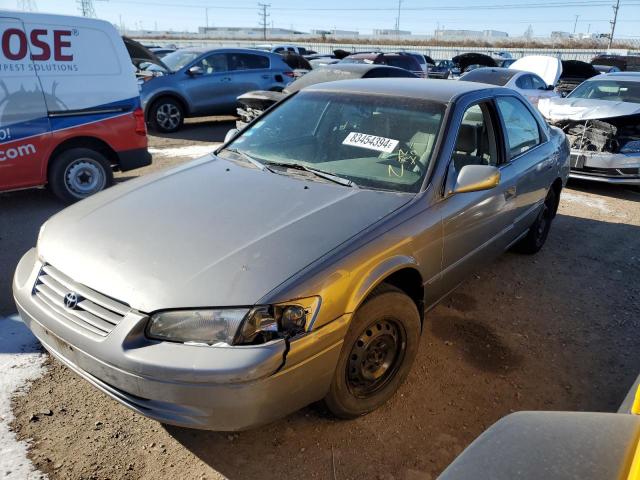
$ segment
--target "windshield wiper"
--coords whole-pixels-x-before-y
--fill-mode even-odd
[[[228,151],[236,154],[240,156],[247,161],[261,170],[267,170],[271,171],[267,166],[240,150],[233,148],[227,148],[222,151]]]
[[[333,182],[341,185],[351,187],[358,188],[358,185],[353,181],[339,176],[334,174],[306,166],[301,164],[284,162],[273,162],[269,161],[268,164],[270,166],[278,166],[298,170],[302,170],[313,174],[319,177]]]

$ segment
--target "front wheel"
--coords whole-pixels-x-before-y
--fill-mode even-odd
[[[519,253],[530,254],[535,254],[542,248],[545,243],[548,236],[556,207],[556,195],[554,191],[550,189],[541,210],[526,236],[518,243],[514,246],[514,250]]]
[[[48,178],[49,186],[56,197],[67,203],[72,203],[94,194],[110,186],[113,181],[113,172],[109,161],[100,153],[94,150],[86,148],[72,148],[59,154],[53,160],[49,172]]]
[[[149,113],[149,120],[152,128],[161,133],[171,133],[180,129],[184,121],[184,112],[181,104],[176,100],[170,97],[165,97],[159,99],[153,103],[152,107]]]
[[[354,418],[368,413],[378,408],[390,399],[407,377],[418,350],[421,326],[420,317],[415,303],[404,293],[395,287],[383,284],[374,291],[370,297],[356,312],[344,341],[336,370],[328,393],[324,401],[330,411],[339,418]]]

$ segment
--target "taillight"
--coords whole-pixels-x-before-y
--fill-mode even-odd
[[[135,120],[135,132],[140,135],[146,135],[147,131],[146,128],[146,124],[144,114],[142,108],[137,108],[133,113]]]
[[[292,71],[286,71],[284,72],[283,72],[285,76],[292,78],[295,78],[295,73]]]

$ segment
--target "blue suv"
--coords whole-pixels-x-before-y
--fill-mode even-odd
[[[174,132],[181,128],[185,117],[192,117],[235,113],[237,96],[252,90],[267,90],[280,91],[293,80],[294,74],[292,70],[278,54],[246,49],[220,49],[188,48],[178,50],[165,56],[162,60],[163,66],[153,64],[144,69],[148,75],[141,78],[141,98],[146,120],[152,129],[164,133]]]

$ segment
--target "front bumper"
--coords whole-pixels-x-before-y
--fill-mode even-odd
[[[598,152],[588,152],[577,150],[571,150],[571,166],[569,178],[601,182],[603,183],[629,185],[640,185],[640,156],[616,153]]]
[[[131,409],[163,423],[195,428],[224,431],[243,430],[275,420],[324,397],[328,391],[350,318],[344,316],[318,330],[289,343],[279,340],[258,346],[236,347],[207,347],[149,340],[143,335],[148,316],[132,310],[105,338],[96,338],[66,322],[31,293],[42,264],[32,248],[21,260],[15,273],[13,287],[16,304],[24,322],[52,355],[100,390]]]

